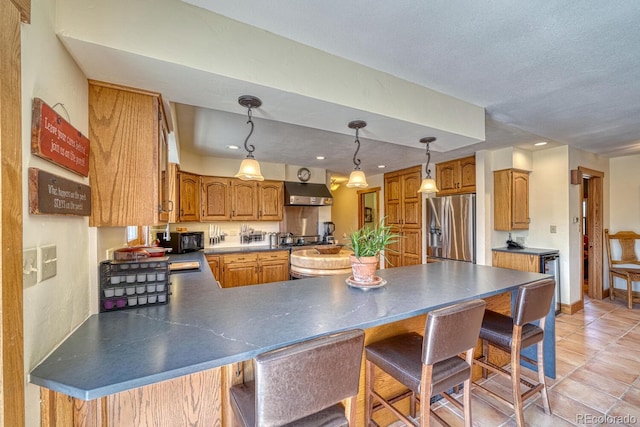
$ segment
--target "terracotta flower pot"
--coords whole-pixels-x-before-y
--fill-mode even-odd
[[[359,258],[354,255],[350,255],[350,259],[354,281],[362,283],[373,282],[379,259],[379,255],[375,256],[367,257],[359,257]]]

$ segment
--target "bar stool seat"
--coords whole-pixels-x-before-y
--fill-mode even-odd
[[[507,400],[483,384],[476,382],[475,386],[482,389],[495,398],[505,403],[514,409],[517,427],[524,427],[523,403],[530,397],[541,392],[545,412],[550,415],[551,411],[546,386],[544,370],[544,350],[543,346],[545,319],[550,310],[556,282],[552,279],[545,279],[527,285],[519,286],[516,298],[513,317],[508,316],[486,309],[480,332],[480,338],[483,343],[483,355],[473,362],[482,367],[482,375],[486,379],[488,370],[510,379],[512,391],[512,400]],[[496,347],[510,354],[510,371],[496,365],[490,361],[490,346]],[[533,379],[526,378],[521,375],[521,359],[536,367],[538,372],[537,384]],[[535,344],[537,348],[537,361],[521,354],[521,350]],[[523,394],[521,391],[520,384],[526,385],[527,389]],[[539,325],[532,323],[538,321]]]
[[[243,426],[324,426],[333,427],[355,425],[356,398],[358,390],[364,340],[364,330],[353,330],[324,336],[260,354],[254,360],[254,368],[255,380],[232,386],[230,390],[230,401],[237,423]],[[340,403],[345,400],[349,401],[349,412],[345,414],[345,407]]]
[[[463,412],[466,426],[471,426],[471,407],[470,403],[471,369],[474,349],[477,343],[484,310],[486,303],[480,299],[447,307],[430,312],[427,316],[424,338],[415,332],[392,337],[366,346],[365,350],[366,362],[366,387],[365,402],[367,413],[366,425],[371,424],[374,411],[384,408],[388,409],[399,419],[410,425],[416,423],[397,409],[393,404],[405,398],[410,398],[410,416],[416,418],[415,404],[420,402],[420,426],[429,426],[431,414],[440,422],[446,425],[444,420],[431,411],[431,397],[440,394]],[[386,399],[374,390],[374,372],[376,366],[410,390]],[[463,396],[464,406],[446,392],[464,383]],[[460,353],[465,353],[465,358],[460,357]]]

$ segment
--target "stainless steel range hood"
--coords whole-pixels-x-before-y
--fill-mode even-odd
[[[333,201],[332,195],[325,184],[320,184],[293,182],[288,182],[284,181],[285,193],[285,206],[328,206],[332,205]]]

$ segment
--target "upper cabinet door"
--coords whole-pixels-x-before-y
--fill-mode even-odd
[[[436,195],[441,196],[466,193],[472,193],[476,191],[475,164],[475,155],[442,163],[436,164],[436,181],[439,191]]]
[[[283,190],[284,186],[282,181],[264,181],[258,183],[259,206],[258,219],[265,221],[281,221],[283,218],[283,210],[284,200]]]
[[[459,162],[453,161],[444,163],[440,163],[436,165],[436,184],[439,190],[438,195],[439,196],[458,193]]]
[[[179,172],[179,222],[194,221],[200,221],[200,179],[198,175],[185,172]]]
[[[459,193],[471,193],[476,191],[476,161],[475,156],[471,156],[459,160],[460,168],[460,182]]]
[[[385,221],[387,225],[400,225],[402,220],[401,192],[400,175],[394,175],[389,177],[385,176],[384,181],[385,211]]]
[[[506,231],[528,229],[530,221],[529,216],[529,193],[528,189],[529,177],[529,172],[511,169],[494,171],[494,230]]]
[[[201,196],[202,210],[201,221],[222,221],[231,219],[231,212],[230,179],[217,177],[201,176],[201,185],[202,191]]]
[[[161,192],[162,182],[160,150],[160,133],[162,116],[160,108],[161,98],[159,94],[125,88],[101,82],[89,81],[89,137],[91,142],[89,175],[92,193],[89,226],[110,226],[149,225],[158,224],[164,221],[165,216],[159,216],[163,210],[163,203]],[[164,206],[167,211],[169,206]]]
[[[232,209],[231,218],[234,220],[241,220],[245,221],[256,220],[258,219],[258,198],[256,197],[257,189],[257,181],[244,181],[235,179],[231,181],[231,191]]]

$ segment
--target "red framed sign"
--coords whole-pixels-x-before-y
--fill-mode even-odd
[[[36,155],[80,175],[88,176],[89,170],[89,164],[90,144],[89,139],[76,129],[39,98],[34,98],[32,109],[31,153]]]

